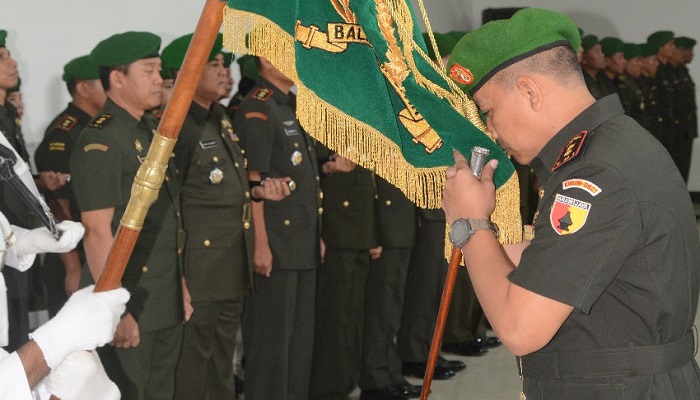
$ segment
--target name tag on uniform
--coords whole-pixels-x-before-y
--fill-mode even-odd
[[[293,136],[298,135],[301,133],[295,128],[284,128],[285,134],[288,136]]]
[[[219,146],[215,140],[207,140],[205,141],[199,141],[199,144],[202,149],[205,150],[217,147]]]

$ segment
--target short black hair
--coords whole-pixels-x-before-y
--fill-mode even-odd
[[[101,83],[106,93],[111,87],[110,82],[110,76],[111,72],[115,70],[127,75],[131,64],[122,64],[124,65],[111,66],[107,67],[103,66],[98,67],[98,71]]]

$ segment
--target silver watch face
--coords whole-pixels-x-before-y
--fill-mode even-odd
[[[471,227],[468,221],[464,219],[459,219],[454,221],[450,229],[449,237],[452,244],[458,247],[462,247],[467,241],[470,235]]]

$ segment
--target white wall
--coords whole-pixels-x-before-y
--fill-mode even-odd
[[[205,0],[121,0],[109,2],[98,0],[2,0],[0,7],[0,28],[9,31],[8,47],[18,62],[23,82],[22,88],[25,104],[24,131],[31,149],[39,142],[46,126],[55,115],[62,110],[69,99],[65,86],[60,79],[63,65],[72,58],[88,53],[96,43],[112,34],[129,30],[146,30],[160,35],[165,45],[177,36],[194,31]],[[471,30],[481,25],[481,11],[489,7],[539,7],[550,8],[568,14],[585,32],[601,36],[615,35],[626,41],[643,42],[650,32],[663,29],[673,30],[676,34],[700,38],[700,30],[696,21],[700,11],[700,0],[676,0],[671,8],[670,3],[653,0],[639,0],[632,2],[601,0],[578,1],[574,0],[533,0],[529,1],[505,0],[423,0],[434,31]],[[696,144],[689,186],[691,191],[700,191],[700,144]],[[700,84],[700,60],[691,65],[691,73]],[[418,0],[411,0],[418,14]]]

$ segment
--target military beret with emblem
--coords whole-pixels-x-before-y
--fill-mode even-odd
[[[18,78],[17,85],[16,85],[13,87],[6,90],[6,94],[8,95],[14,93],[19,92],[21,87],[21,78]]]
[[[162,61],[163,61],[163,69],[179,70],[181,67],[194,34],[190,33],[174,40],[163,49]],[[216,38],[213,45],[207,60],[210,61],[214,60],[217,55],[222,52],[223,44],[223,36],[220,32]]]
[[[70,61],[64,66],[63,70],[62,81],[69,82],[73,80],[94,80],[99,79],[99,73],[97,65],[92,60],[89,54],[84,56],[78,57]]]
[[[688,37],[679,37],[674,39],[674,42],[675,46],[681,49],[693,49],[696,44],[696,40],[693,39]]]
[[[629,43],[625,43],[623,48],[624,56],[626,60],[630,60],[639,57],[641,57],[641,47],[639,44]]]
[[[259,77],[257,66],[254,56],[250,55],[244,55],[235,61],[239,64],[241,76],[252,80],[257,81]]]
[[[642,57],[648,57],[653,55],[657,55],[658,51],[658,48],[648,43],[643,43],[639,45],[640,49],[640,53]]]
[[[0,47],[5,47],[6,45],[7,31],[5,30],[0,30]]]
[[[439,53],[441,57],[450,56],[456,44],[456,40],[454,40],[451,36],[444,34],[435,32],[434,37]],[[433,48],[432,43],[429,36],[427,32],[422,34],[428,51],[427,56],[432,60],[436,60],[436,55]]]
[[[606,37],[600,40],[601,48],[603,54],[607,57],[611,57],[616,53],[624,51],[624,42],[618,38],[614,37]]]
[[[588,51],[589,50],[594,46],[599,43],[599,38],[595,35],[590,34],[582,37],[581,42],[581,48],[582,46],[584,52]]]
[[[141,32],[129,31],[120,34],[116,34],[100,42],[92,51],[90,55],[93,62],[99,67],[110,67],[129,64],[141,59],[159,57],[159,51],[161,43],[161,38],[153,33],[147,32]]]
[[[465,35],[456,45],[448,64],[449,75],[462,90],[472,95],[495,74],[505,68],[529,56],[560,46],[566,46],[574,50],[578,49],[581,39],[576,25],[565,15],[550,10],[534,8],[525,8],[517,12],[509,19],[491,21],[478,29]]]
[[[659,48],[665,45],[669,42],[674,40],[674,33],[671,31],[658,31],[649,35],[646,42],[656,47],[658,52]]]

